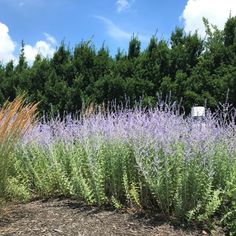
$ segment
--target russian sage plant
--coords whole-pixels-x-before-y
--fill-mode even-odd
[[[26,183],[31,195],[50,196],[63,195],[75,197],[90,204],[102,205],[111,204],[118,208],[125,206],[145,209],[150,208],[158,210],[169,217],[174,216],[180,220],[185,220],[203,222],[209,221],[216,215],[221,215],[223,224],[235,213],[235,199],[235,192],[232,181],[236,179],[236,135],[235,116],[226,123],[222,124],[216,116],[209,112],[203,121],[199,122],[180,114],[174,109],[161,104],[154,109],[145,110],[140,108],[96,113],[75,118],[69,115],[62,119],[55,119],[47,121],[43,119],[29,132],[24,137],[19,148],[15,154],[16,164],[15,178]]]

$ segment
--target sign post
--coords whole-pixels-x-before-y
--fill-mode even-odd
[[[194,120],[199,121],[201,121],[205,116],[205,107],[201,106],[194,106],[196,107],[192,107],[191,112],[191,116]]]

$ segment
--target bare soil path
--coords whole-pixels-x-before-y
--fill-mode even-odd
[[[72,200],[66,199],[62,200],[54,199],[55,200],[41,201],[36,201],[26,204],[12,204],[7,206],[2,217],[0,217],[0,235],[5,236],[64,236],[105,235],[146,235],[151,236],[155,235],[162,236],[166,235],[173,236],[187,236],[206,235],[206,231],[188,231],[176,228],[160,220],[154,219],[135,213],[124,212],[124,213],[111,210],[102,210],[95,207],[85,206],[79,204]]]

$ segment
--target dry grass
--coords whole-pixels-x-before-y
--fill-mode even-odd
[[[23,96],[19,96],[12,102],[6,102],[0,110],[0,199],[4,199],[7,182],[8,175],[8,171],[10,166],[11,160],[10,162],[12,152],[17,141],[30,129],[31,129],[36,122],[37,108],[37,104],[30,104],[26,105],[25,100]]]
[[[110,113],[110,109],[108,104],[107,106],[104,102],[102,104],[98,105],[96,105],[92,102],[90,103],[86,106],[82,108],[82,117],[87,118],[88,118],[94,115],[99,114],[105,115]]]

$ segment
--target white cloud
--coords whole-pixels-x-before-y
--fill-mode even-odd
[[[52,57],[55,51],[56,40],[50,35],[46,33],[43,34],[46,36],[46,41],[43,40],[37,41],[35,45],[33,46],[26,44],[24,48],[25,56],[27,60],[30,64],[32,64],[37,54],[39,54],[43,56],[44,57]]]
[[[11,60],[15,60],[14,52],[16,47],[16,43],[12,40],[9,34],[9,30],[7,26],[4,24],[0,22],[0,62],[6,63],[10,61]]]
[[[50,42],[52,45],[56,45],[57,43],[56,39],[54,37],[47,33],[43,33],[49,43]]]
[[[118,0],[116,1],[117,11],[120,12],[121,12],[129,9],[134,2],[136,0]]]
[[[100,20],[104,23],[105,23],[107,30],[108,35],[113,38],[116,39],[122,40],[123,39],[130,39],[132,35],[132,34],[119,28],[117,25],[110,20],[102,16],[96,16],[96,18]]]
[[[106,18],[102,16],[96,16],[94,17],[102,21],[105,25],[107,30],[107,34],[111,37],[116,40],[130,40],[134,32],[130,32],[123,30],[113,22],[109,19]],[[145,41],[145,42],[149,41],[150,37],[146,35],[135,33],[141,41]]]
[[[57,43],[54,37],[47,33],[43,33],[46,39],[37,41],[34,46],[33,46],[29,44],[25,44],[24,50],[26,59],[29,63],[30,64],[32,64],[37,54],[39,54],[43,56],[44,57],[52,57],[55,51],[55,46],[56,48]],[[18,56],[17,54],[20,52],[16,52],[16,44],[12,39],[9,34],[9,30],[7,26],[4,24],[0,22],[0,62],[4,63],[4,64],[12,60],[17,64]]]
[[[205,30],[204,25],[202,21],[203,16],[204,17],[208,19],[210,24],[216,25],[219,29],[223,29],[225,23],[230,14],[230,12],[232,16],[236,15],[236,0],[188,0],[188,1],[183,12],[182,17],[184,21],[184,27],[186,32],[195,32],[197,29],[199,33],[203,38],[205,35]]]

